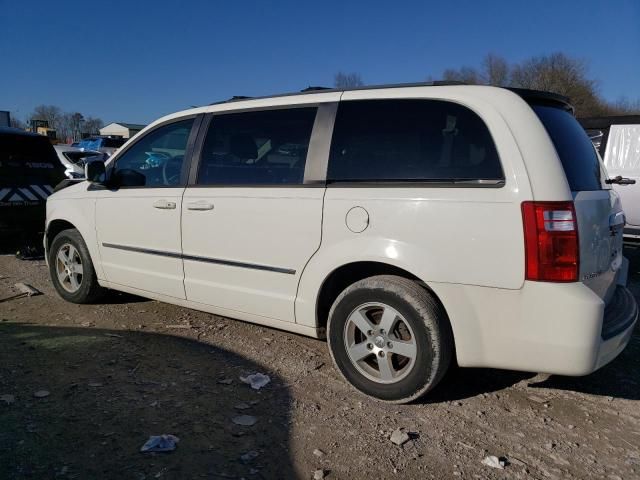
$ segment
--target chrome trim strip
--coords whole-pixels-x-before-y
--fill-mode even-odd
[[[102,242],[102,246],[106,248],[111,248],[138,253],[142,253],[186,260],[217,264],[236,267],[280,273],[294,275],[297,271],[293,269],[256,264],[206,257],[169,252],[157,250],[106,243]]]
[[[197,261],[237,267],[281,273],[293,275],[297,272],[291,269],[249,263],[205,257],[190,255],[184,255],[181,257],[185,260]]]
[[[103,247],[116,249],[138,253],[143,253],[174,258],[182,258],[182,255],[180,253],[176,253],[136,247],[135,247],[106,243],[102,242]]]

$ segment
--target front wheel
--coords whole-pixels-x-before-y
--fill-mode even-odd
[[[98,299],[105,290],[99,286],[93,265],[86,245],[79,232],[74,229],[68,229],[59,233],[52,241],[49,251],[48,260],[51,279],[57,291],[62,298],[73,303],[91,303]]]
[[[418,398],[434,387],[444,375],[452,357],[453,341],[450,327],[445,312],[428,291],[409,279],[388,275],[381,275],[358,281],[346,289],[335,301],[330,311],[328,325],[328,340],[332,357],[339,371],[355,388],[368,395],[388,402],[405,403]]]

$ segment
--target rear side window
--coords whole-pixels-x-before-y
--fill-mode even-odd
[[[328,172],[328,182],[391,181],[426,181],[441,182],[487,180],[503,180],[504,176],[494,142],[486,126],[479,116],[464,106],[450,102],[431,100],[369,100],[342,102],[339,107],[333,137]]]
[[[602,172],[600,162],[593,144],[588,135],[572,114],[563,109],[551,106],[533,105],[533,109],[545,127],[554,145],[562,164],[570,187],[572,191],[593,191],[602,189]]]
[[[197,183],[203,185],[280,185],[303,184],[303,179],[307,153],[317,108],[303,108],[283,109],[216,115],[212,119],[203,148]]]

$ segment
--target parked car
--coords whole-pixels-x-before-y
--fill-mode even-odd
[[[608,172],[614,180],[614,189],[620,196],[626,219],[626,225],[624,231],[624,237],[627,242],[633,244],[640,244],[640,115],[631,115],[627,116],[593,117],[580,119],[580,123],[586,130],[603,159]]]
[[[107,154],[98,151],[90,150],[86,150],[68,145],[59,144],[54,146],[59,159],[65,170],[65,176],[70,179],[79,179],[84,177],[84,167],[87,161],[104,161],[108,158]]]
[[[613,360],[628,344],[638,313],[636,302],[626,286],[628,265],[622,254],[623,213],[597,154],[565,98],[549,93],[482,86],[413,85],[325,91],[227,102],[167,115],[149,126],[108,161],[87,164],[88,180],[53,194],[48,200],[46,247],[51,278],[60,296],[75,303],[96,302],[105,287],[327,340],[338,371],[358,390],[384,401],[405,402],[419,397],[440,382],[454,356],[460,366],[501,368],[568,375],[586,375]]]
[[[0,236],[5,237],[10,236],[29,237],[38,232],[44,232],[46,198],[53,192],[54,186],[64,178],[63,169],[48,138],[44,136],[9,127],[0,127]]]
[[[127,139],[101,136],[93,136],[81,140],[78,144],[78,148],[85,150],[98,151],[106,154],[110,156],[127,141]]]

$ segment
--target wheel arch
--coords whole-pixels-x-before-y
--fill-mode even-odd
[[[437,294],[422,280],[418,276],[404,268],[386,262],[378,261],[362,260],[344,264],[335,268],[327,274],[323,281],[316,297],[315,312],[316,327],[325,333],[328,320],[328,314],[335,300],[345,288],[358,281],[370,277],[380,275],[393,275],[412,280],[430,293],[446,314],[447,310]],[[447,320],[451,328],[451,322],[447,314]]]
[[[70,229],[74,229],[79,231],[75,225],[69,221],[64,219],[54,219],[47,225],[46,234],[46,241],[45,248],[47,252],[49,251],[51,244],[53,240],[58,234],[64,230]]]
[[[75,229],[79,233],[86,245],[98,280],[104,278],[97,241],[96,233],[93,220],[90,216],[93,212],[92,204],[83,209],[73,208],[65,202],[67,208],[62,208],[56,203],[48,207],[48,216],[45,234],[45,248],[47,257],[52,242],[56,235],[67,229]]]

